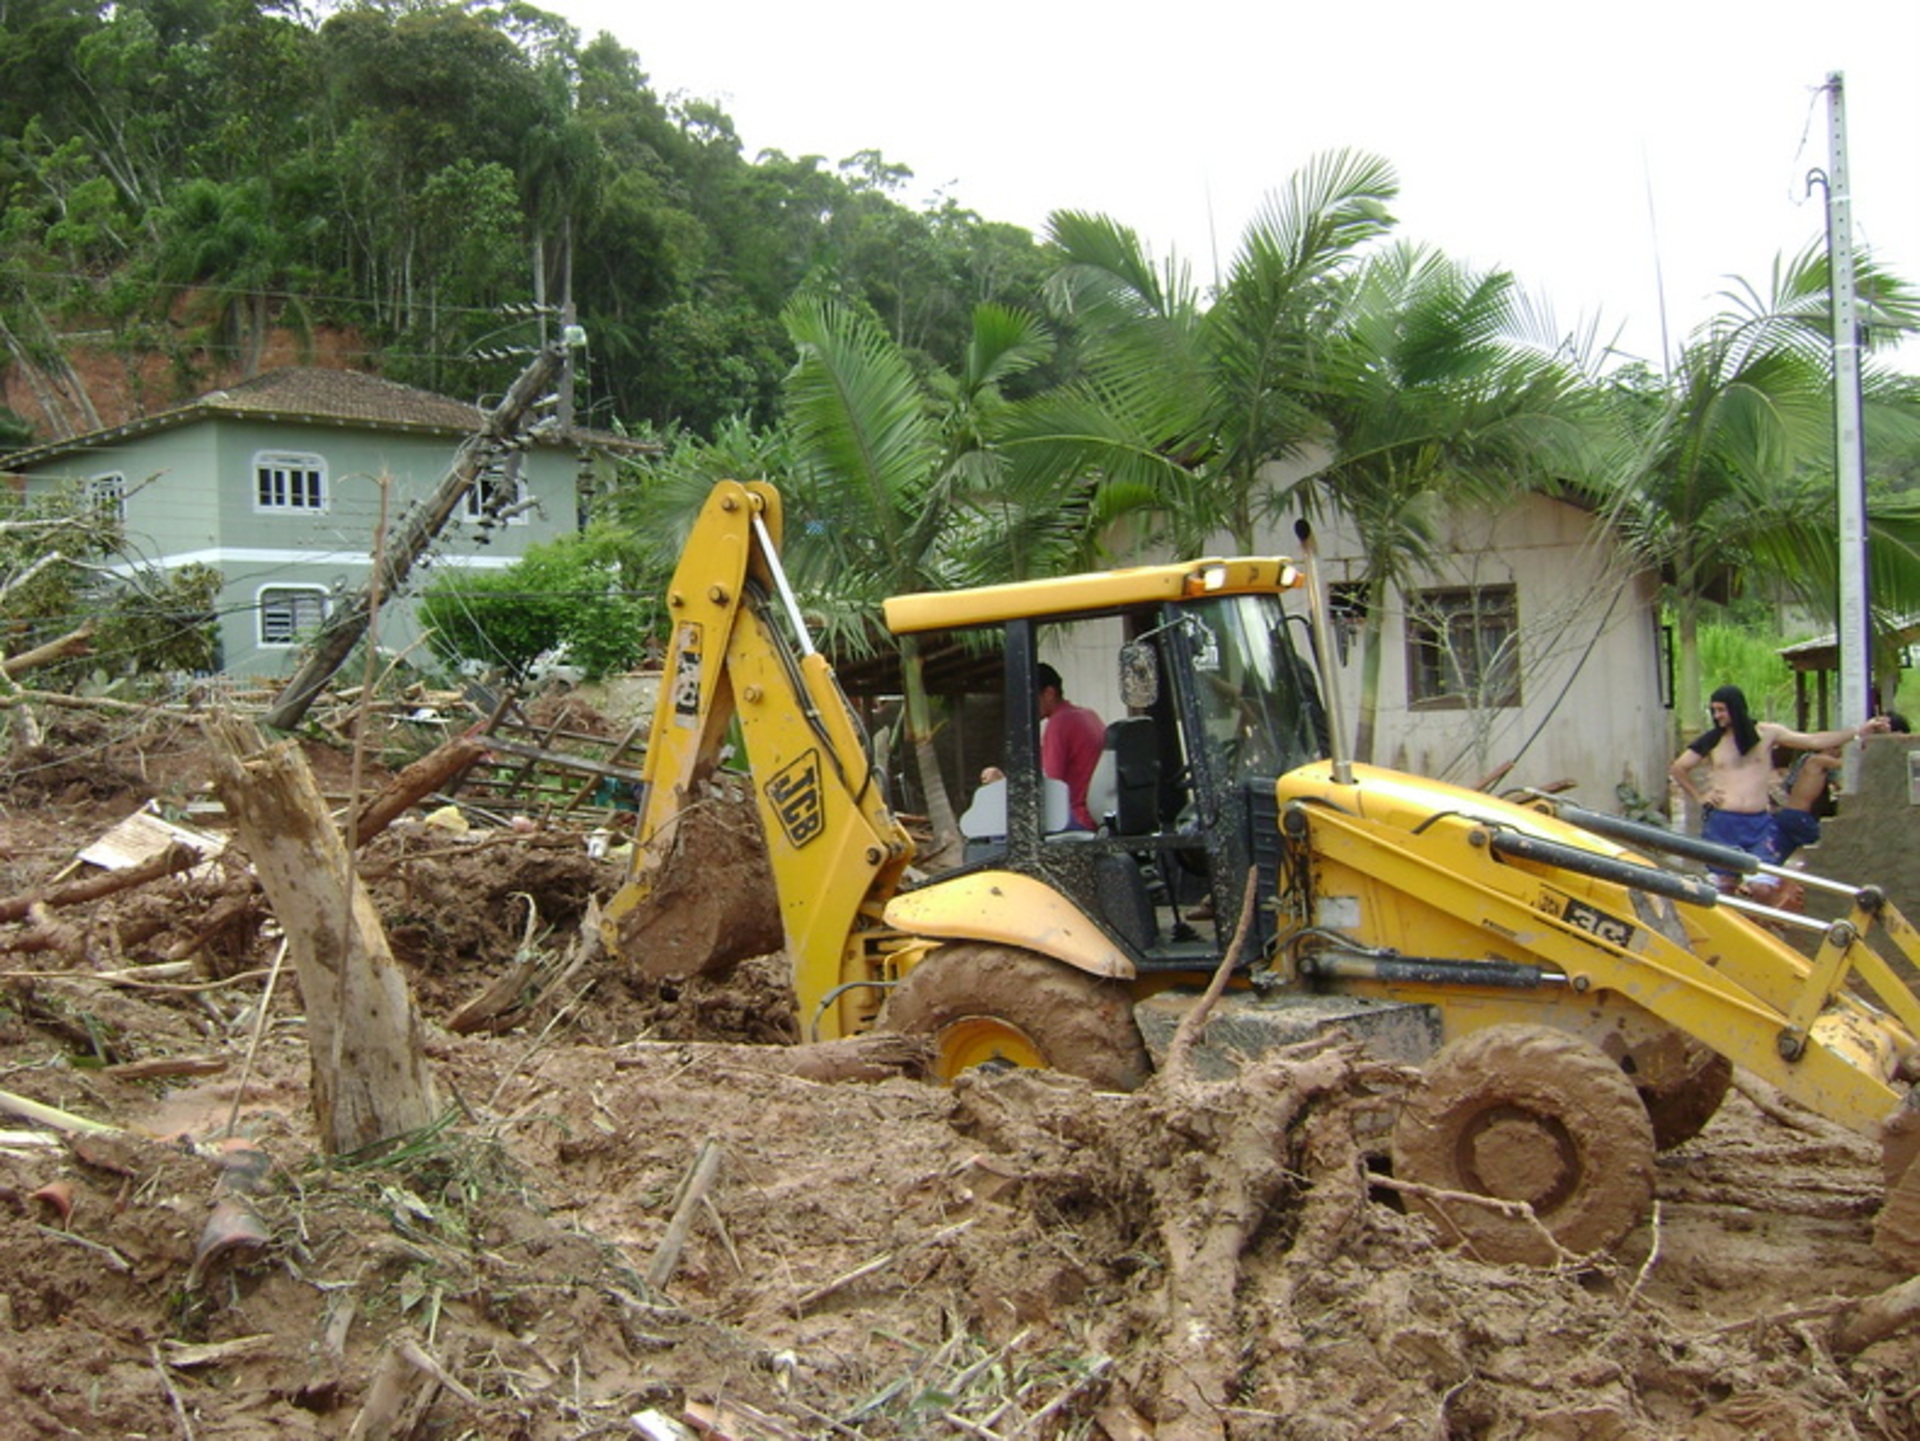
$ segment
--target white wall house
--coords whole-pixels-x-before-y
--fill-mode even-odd
[[[1572,780],[1572,799],[1609,812],[1665,807],[1672,732],[1666,647],[1661,629],[1658,575],[1630,563],[1606,523],[1579,504],[1531,493],[1498,512],[1462,511],[1449,519],[1443,548],[1450,558],[1405,590],[1390,594],[1382,628],[1382,660],[1374,755],[1379,763],[1468,785],[1544,787]],[[1317,535],[1336,633],[1342,704],[1350,732],[1359,724],[1362,556],[1350,532],[1337,523]]]
[[[1627,814],[1665,807],[1672,738],[1667,655],[1660,624],[1658,576],[1630,563],[1605,521],[1577,503],[1531,493],[1499,511],[1464,510],[1449,518],[1441,546],[1450,558],[1402,592],[1390,593],[1381,625],[1382,663],[1373,757],[1378,764],[1495,791],[1573,783],[1569,798],[1598,810]],[[1316,526],[1322,581],[1330,595],[1337,651],[1334,667],[1349,748],[1360,720],[1363,556],[1351,529],[1337,521]],[[1114,664],[1117,637],[1088,628],[1050,653],[1071,695],[1108,717],[1121,714]],[[1298,555],[1290,518],[1257,537],[1260,555]],[[1231,541],[1217,536],[1210,554],[1235,554]],[[1144,552],[1124,556],[1127,561],[1172,558]]]

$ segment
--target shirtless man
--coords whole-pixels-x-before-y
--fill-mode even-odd
[[[1781,858],[1777,831],[1770,807],[1771,753],[1774,746],[1806,750],[1825,750],[1889,728],[1886,717],[1874,717],[1859,728],[1802,733],[1772,722],[1755,722],[1750,718],[1743,692],[1737,686],[1724,686],[1713,693],[1709,704],[1714,726],[1692,742],[1669,766],[1675,786],[1704,809],[1703,838],[1747,852],[1766,864],[1777,865]],[[1771,900],[1780,884],[1776,876],[1756,875],[1747,885],[1759,900]],[[1722,891],[1732,892],[1741,884],[1738,874],[1714,871],[1714,880]],[[1697,786],[1695,776],[1702,766],[1710,768],[1706,787]]]
[[[1776,836],[1780,862],[1784,862],[1803,846],[1817,845],[1821,838],[1820,814],[1835,774],[1843,764],[1840,748],[1805,752],[1786,773],[1784,795],[1775,813]]]

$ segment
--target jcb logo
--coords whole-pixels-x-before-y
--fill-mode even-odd
[[[818,752],[811,750],[773,776],[765,788],[771,808],[792,848],[799,849],[817,837],[824,830],[824,809]]]
[[[702,670],[701,629],[697,624],[687,623],[682,626],[677,640],[674,670],[670,685],[671,707],[676,723],[684,728],[698,726]]]

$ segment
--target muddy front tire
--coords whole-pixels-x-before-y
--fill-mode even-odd
[[[1409,1193],[1409,1207],[1430,1217],[1448,1242],[1463,1245],[1482,1260],[1546,1265],[1571,1254],[1584,1256],[1609,1249],[1645,1219],[1652,1199],[1655,1148],[1652,1124],[1632,1081],[1597,1046],[1546,1026],[1498,1025],[1459,1037],[1439,1051],[1396,1121],[1392,1147],[1394,1176],[1442,1194]],[[1529,1204],[1533,1219],[1467,1199],[1472,1196]]]
[[[1085,1078],[1101,1089],[1131,1091],[1145,1081],[1152,1067],[1133,1016],[1131,996],[1122,984],[1088,975],[1052,958],[1015,948],[963,942],[938,948],[921,961],[891,993],[878,1023],[883,1028],[932,1038],[936,1047],[935,1073],[944,1081],[981,1064],[1006,1064],[1057,1070]]]

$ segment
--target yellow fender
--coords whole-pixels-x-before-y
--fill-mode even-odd
[[[1083,911],[1047,884],[1035,878],[1001,870],[986,870],[937,881],[893,897],[884,908],[887,924],[909,934],[939,938],[987,941],[1034,951],[1101,978],[1131,980],[1135,975],[1134,964]]]

